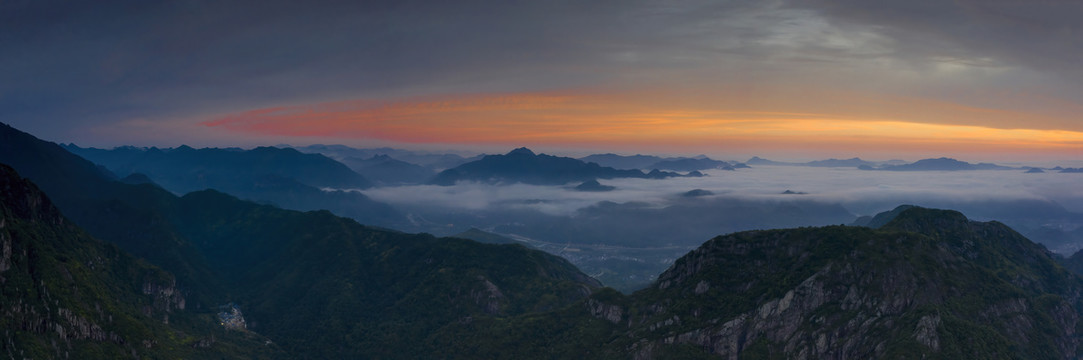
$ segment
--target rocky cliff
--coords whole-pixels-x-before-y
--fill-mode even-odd
[[[901,209],[880,228],[844,226],[741,232],[714,238],[678,260],[649,288],[627,296],[605,288],[576,305],[553,313],[524,315],[511,321],[463,325],[438,340],[460,358],[476,357],[641,359],[700,358],[746,359],[961,358],[1004,359],[1072,359],[1081,356],[1080,316],[1082,280],[1055,263],[1050,252],[1001,224],[970,221],[959,212],[918,208]],[[483,340],[463,341],[464,333]]]
[[[185,313],[185,294],[177,286],[173,275],[134,258],[113,246],[94,239],[65,219],[44,194],[9,167],[0,164],[0,330],[0,357],[47,359],[54,358],[83,358],[206,357],[213,353],[265,357],[274,357],[274,347],[257,347],[258,335],[219,335],[223,342],[205,349],[196,349],[195,345],[207,338],[214,338],[217,330],[213,323],[196,314]],[[183,325],[170,326],[170,315],[179,316]],[[240,345],[249,348],[237,351]]]
[[[958,212],[913,208],[904,211],[880,230],[845,227],[829,227],[740,233],[716,238],[676,262],[674,266],[660,276],[654,288],[636,294],[638,311],[628,317],[628,335],[638,339],[627,348],[638,358],[652,358],[657,348],[678,344],[691,344],[728,359],[760,354],[800,359],[968,357],[997,358],[1076,358],[1079,353],[1080,280],[1055,264],[1049,252],[999,223],[971,222]]]

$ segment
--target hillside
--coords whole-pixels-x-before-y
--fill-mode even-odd
[[[190,309],[186,300],[187,290],[178,286],[173,275],[133,257],[114,246],[92,238],[61,215],[46,196],[6,165],[0,165],[0,292],[0,328],[6,329],[0,337],[0,355],[11,358],[75,358],[79,359],[244,357],[249,358],[275,358],[284,356],[274,345],[265,345],[266,339],[254,333],[228,330],[219,326],[214,313]]]
[[[223,290],[220,282],[210,271],[205,258],[176,230],[162,207],[177,198],[167,191],[151,184],[131,185],[111,180],[111,174],[88,161],[65,150],[56,144],[44,141],[0,123],[0,163],[9,165],[40,188],[73,223],[83,228],[94,237],[117,245],[124,250],[172,273],[177,279],[178,284],[189,292],[187,299],[189,308],[207,308],[221,304]]]
[[[462,358],[500,356],[526,358],[588,356],[592,358],[706,358],[710,353],[725,358],[1012,358],[1063,359],[1080,357],[1079,319],[1083,281],[1055,263],[1049,252],[999,223],[976,223],[953,211],[910,208],[879,229],[841,226],[746,232],[717,237],[677,261],[649,288],[628,296],[602,290],[580,305],[547,315],[529,315],[512,322],[488,322],[461,326],[458,330],[484,333],[476,343],[457,344],[449,330],[440,339]]]
[[[119,176],[125,176],[132,173],[143,173],[159,184],[178,193],[184,193],[211,188],[237,188],[262,177],[271,176],[291,178],[301,183],[315,187],[348,188],[365,188],[371,186],[371,182],[342,164],[319,154],[305,154],[291,148],[259,147],[250,150],[213,148],[196,149],[186,146],[162,149],[152,148],[120,147],[111,149],[82,148],[69,143],[64,148],[91,161],[104,166]]]
[[[220,304],[235,303],[252,330],[263,335],[294,358],[411,357],[403,355],[433,350],[408,339],[420,339],[452,323],[487,318],[499,318],[563,307],[590,294],[599,284],[563,259],[517,245],[489,245],[469,240],[409,234],[364,226],[326,211],[300,212],[250,202],[216,191],[198,191],[180,198],[152,184],[130,185],[106,179],[95,166],[57,146],[9,128],[0,134],[10,141],[0,143],[0,161],[13,160],[67,198],[64,208],[82,216],[72,222],[90,224],[92,233],[177,275],[171,288],[184,294],[187,309],[212,316]],[[156,333],[143,338],[165,344],[168,333]],[[182,321],[174,315],[170,321]]]
[[[357,158],[347,158],[340,160],[346,165],[358,172],[363,174],[377,185],[394,185],[417,184],[423,183],[433,177],[436,173],[432,170],[419,165],[399,160],[386,155],[375,155],[370,158],[361,159]]]
[[[298,212],[249,203],[212,190],[187,194],[175,209],[185,234],[207,256],[216,273],[221,275],[234,301],[244,309],[252,329],[270,337],[291,353],[313,358],[405,357],[424,348],[411,339],[420,339],[445,326],[475,318],[497,318],[559,308],[585,297],[601,284],[583,274],[564,259],[515,244],[491,245],[468,240],[409,234],[367,227],[326,212]]]
[[[195,149],[185,146],[169,149],[120,147],[109,150],[80,147],[68,144],[63,148],[98,164],[121,177],[131,174],[142,174],[156,184],[176,194],[207,189],[213,189],[231,194],[244,199],[302,211],[327,209],[337,214],[368,223],[386,226],[398,225],[406,220],[388,204],[377,202],[358,192],[340,191],[325,191],[321,188],[365,188],[371,186],[371,182],[340,163],[318,154],[305,154],[293,149],[282,149],[271,147],[261,147],[250,150],[209,148]]]

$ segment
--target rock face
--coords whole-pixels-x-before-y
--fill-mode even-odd
[[[642,349],[656,349],[676,344],[692,344],[729,360],[759,352],[794,359],[835,358],[909,358],[967,356],[987,358],[1023,357],[1074,358],[1079,355],[1080,280],[1054,264],[1048,252],[999,223],[973,223],[957,212],[913,208],[905,210],[879,231],[849,227],[835,227],[739,233],[717,238],[682,258],[660,276],[654,288],[635,295],[643,300],[641,314],[628,333],[640,339],[638,357],[651,358]]]
[[[195,350],[199,337],[212,336],[213,324],[185,311],[186,301],[185,291],[180,290],[173,275],[126,254],[116,247],[93,238],[62,216],[49,198],[9,167],[0,163],[0,358],[61,358],[84,359],[155,358],[253,357],[260,354],[274,356],[274,347],[258,345],[259,336],[251,335],[252,340],[226,339],[224,346],[210,344],[203,350]],[[170,326],[170,316],[182,321]]]
[[[902,206],[894,212],[875,217],[887,221],[878,227],[842,226],[741,232],[714,238],[676,261],[651,287],[626,296],[610,289],[600,289],[576,306],[552,313],[499,322],[492,321],[463,325],[458,333],[436,341],[450,349],[451,358],[566,358],[631,359],[710,358],[737,359],[917,359],[929,358],[1034,359],[1073,359],[1081,357],[1080,311],[1083,307],[1083,280],[1055,263],[1051,253],[1000,223],[972,222],[958,212]],[[481,341],[464,340],[464,331]]]
[[[135,260],[118,254],[109,246],[91,239],[65,220],[49,199],[33,185],[20,178],[11,168],[0,164],[0,294],[0,327],[6,329],[0,342],[0,352],[6,356],[39,357],[48,354],[81,354],[73,344],[88,342],[102,354],[130,354],[130,344],[145,340],[130,330],[133,325],[142,331],[147,331],[143,322],[184,306],[184,297],[174,288],[172,276],[157,269],[130,263]],[[125,279],[108,271],[136,274],[144,280],[143,298],[136,301],[149,304],[143,309],[147,319],[134,319],[120,309],[130,308],[133,304],[120,301],[122,297],[138,295],[133,286],[125,288]],[[129,324],[122,328],[121,323]]]

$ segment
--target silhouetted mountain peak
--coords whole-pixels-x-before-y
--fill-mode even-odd
[[[616,188],[613,186],[603,185],[596,180],[597,179],[593,179],[584,182],[574,188],[578,191],[595,192],[600,192],[611,191]]]
[[[376,154],[378,155],[374,155],[369,159],[367,160],[371,161],[386,161],[395,160],[386,154]]]
[[[506,156],[537,156],[534,152],[529,149],[525,147],[521,147],[513,150],[506,154]]]
[[[12,168],[4,164],[0,164],[0,198],[3,206],[9,209],[15,218],[32,221],[39,221],[49,223],[59,223],[61,218],[60,212],[56,209],[52,203],[35,185],[24,179]]]
[[[682,194],[683,197],[698,197],[714,195],[714,193],[708,190],[700,189],[693,189]]]
[[[133,173],[119,180],[121,182],[127,184],[135,185],[142,184],[154,184],[153,180],[146,175],[142,173]]]
[[[593,162],[585,162],[578,159],[542,154],[536,155],[527,148],[518,148],[505,155],[489,155],[477,160],[443,171],[429,182],[433,184],[449,186],[460,180],[480,181],[491,183],[523,183],[543,185],[562,185],[571,182],[580,182],[595,179],[634,178],[648,178],[657,179],[680,176],[680,174],[655,170],[648,175],[639,170],[620,170],[609,167],[605,167]]]

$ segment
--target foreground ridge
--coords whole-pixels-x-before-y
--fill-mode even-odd
[[[1062,359],[1079,357],[1080,279],[1059,266],[1045,249],[999,223],[972,222],[958,212],[913,207],[904,210],[879,229],[845,226],[743,232],[717,237],[678,260],[649,288],[628,296],[601,290],[579,306],[554,316],[524,318],[520,323],[496,324],[494,348],[522,343],[514,334],[544,326],[560,329],[544,346],[568,356],[589,351],[603,358],[698,358],[712,354],[728,358],[1029,358]],[[531,358],[530,349],[518,349],[516,354]],[[480,350],[466,357],[490,354]],[[593,334],[574,338],[568,333]],[[475,326],[470,331],[486,331]]]

